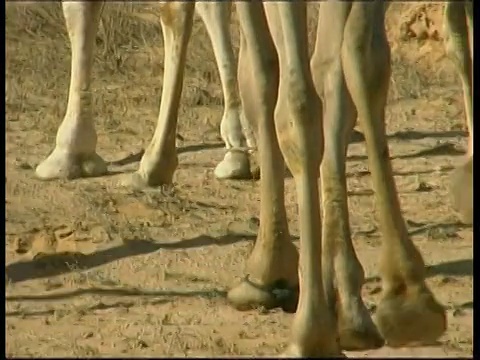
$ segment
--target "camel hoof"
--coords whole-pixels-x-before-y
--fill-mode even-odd
[[[370,314],[361,298],[356,299],[351,299],[342,306],[336,309],[337,317],[337,330],[339,337],[340,345],[341,349],[349,351],[358,350],[367,350],[381,348],[385,342],[373,321]]]
[[[470,157],[464,164],[453,170],[451,177],[451,185],[450,189],[453,199],[453,206],[458,211],[461,221],[466,224],[473,224],[473,157]]]
[[[240,151],[228,151],[225,155],[224,159],[217,165],[214,171],[214,174],[217,179],[228,179],[237,180],[244,179],[251,179],[252,175],[250,171],[250,167],[249,156],[246,152]]]
[[[269,309],[280,307],[286,312],[295,312],[298,301],[298,287],[291,288],[283,281],[279,280],[272,286],[264,287],[254,284],[247,278],[238,285],[229,291],[227,295],[227,299],[234,308],[240,311],[244,311],[262,307]]]
[[[416,344],[421,345],[432,345],[445,331],[447,326],[447,322],[445,310],[435,299],[429,289],[425,286],[419,289],[405,288],[403,292],[399,293],[398,291],[386,293],[378,306],[375,316],[377,325],[380,332],[386,341],[386,344],[391,347],[399,347]]]
[[[362,318],[358,319],[357,323],[350,322],[350,325],[339,323],[338,333],[339,335],[341,349],[349,351],[356,351],[376,349],[383,347],[385,343],[385,341],[378,331],[369,314],[367,312],[366,317],[362,316]]]
[[[94,152],[90,154],[72,154],[55,148],[49,156],[36,167],[35,173],[38,178],[42,180],[65,179],[73,179],[85,177],[95,177],[105,175],[108,171],[105,161],[98,155]]]

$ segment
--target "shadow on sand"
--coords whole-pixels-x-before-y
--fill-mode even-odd
[[[250,241],[255,239],[255,236],[247,235],[229,235],[231,234],[216,238],[209,236],[203,235],[190,239],[181,240],[176,242],[160,243],[144,240],[127,240],[121,245],[91,253],[87,255],[77,252],[47,254],[42,256],[38,256],[31,260],[27,261],[19,261],[7,265],[5,270],[7,282],[16,283],[28,280],[50,277],[68,273],[80,270],[86,270],[106,264],[117,260],[134,256],[148,254],[163,249],[185,249],[215,245],[229,245],[241,241]]]

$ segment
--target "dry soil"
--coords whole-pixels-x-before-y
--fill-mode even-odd
[[[99,153],[110,162],[112,176],[72,181],[40,182],[34,178],[34,167],[49,153],[54,143],[56,130],[65,112],[70,70],[70,51],[59,3],[7,3],[6,22],[6,350],[7,356],[195,356],[272,355],[280,352],[288,341],[292,315],[277,310],[238,312],[228,307],[223,293],[242,277],[244,265],[255,239],[259,206],[259,184],[255,181],[217,181],[211,172],[224,153],[218,131],[222,112],[222,93],[211,46],[201,21],[196,19],[189,50],[184,91],[179,116],[179,165],[173,190],[134,192],[116,186],[119,175],[136,169],[139,151],[150,141],[155,125],[162,86],[163,64],[162,36],[154,3],[112,4],[105,8],[98,36],[93,86]],[[393,69],[387,113],[387,125],[393,166],[404,216],[416,245],[421,249],[428,267],[428,283],[448,311],[449,328],[436,347],[392,349],[353,353],[360,356],[473,356],[473,279],[472,228],[460,224],[452,208],[447,189],[449,173],[465,151],[466,139],[462,92],[458,78],[442,47],[441,4],[393,3],[388,14],[387,25],[393,53]],[[347,170],[353,241],[368,276],[363,292],[367,303],[374,312],[380,289],[376,253],[381,243],[364,143],[356,142],[349,147]],[[286,203],[292,235],[299,235],[292,178],[286,178]],[[238,23],[232,22],[233,41],[238,45]],[[311,39],[315,31],[314,13],[311,17]]]

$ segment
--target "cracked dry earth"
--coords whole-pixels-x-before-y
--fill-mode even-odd
[[[33,169],[52,148],[57,127],[65,111],[69,77],[70,55],[59,3],[7,3],[6,18],[6,326],[6,356],[209,356],[274,355],[287,344],[292,316],[278,310],[238,312],[228,307],[223,293],[243,276],[243,268],[258,229],[259,185],[257,181],[221,182],[213,178],[212,170],[224,154],[218,128],[222,113],[222,94],[211,47],[202,23],[197,18],[190,44],[182,104],[179,114],[179,165],[173,189],[133,192],[116,186],[118,175],[136,169],[140,153],[153,134],[162,84],[163,54],[161,35],[154,4],[107,5],[97,39],[97,51],[93,85],[99,153],[110,162],[111,176],[73,181],[41,182],[35,179]],[[428,267],[428,282],[448,311],[449,329],[436,346],[348,353],[357,356],[435,356],[471,357],[473,353],[473,277],[472,228],[459,223],[451,205],[447,191],[449,170],[460,160],[466,145],[466,136],[461,86],[452,66],[445,57],[441,41],[441,5],[394,3],[389,10],[387,22],[393,55],[393,72],[387,116],[391,155],[404,216],[416,245],[421,249]],[[363,297],[373,313],[380,294],[376,256],[380,242],[364,143],[358,140],[349,147],[347,169],[353,241],[367,274]],[[286,202],[292,235],[298,234],[293,180],[286,178]],[[235,44],[239,44],[237,22],[232,23]],[[312,40],[316,22],[311,15]]]

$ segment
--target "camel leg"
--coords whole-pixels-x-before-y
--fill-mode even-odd
[[[269,35],[262,4],[256,2],[250,3],[240,2],[236,4],[241,26],[241,40],[239,58],[239,83],[243,106],[246,116],[257,119],[260,163],[262,177],[260,181],[261,204],[260,215],[260,227],[256,243],[246,265],[246,279],[228,292],[228,299],[233,306],[240,310],[250,309],[261,305],[268,308],[281,306],[288,311],[294,311],[296,307],[298,286],[298,253],[290,239],[284,202],[284,164],[275,132],[275,126],[273,116],[278,86],[278,64],[274,46]]]
[[[36,176],[43,180],[62,178],[73,179],[73,178],[99,176],[104,175],[107,171],[107,165],[100,156],[96,154],[96,147],[97,139],[91,106],[92,100],[92,94],[90,88],[92,66],[94,54],[95,37],[103,5],[103,2],[77,2],[63,2],[62,6],[71,45],[71,75],[68,101],[66,114],[57,132],[55,150],[36,167]]]
[[[460,76],[463,88],[465,108],[469,138],[467,157],[465,161],[453,171],[451,178],[451,192],[453,196],[454,205],[458,210],[461,218],[463,222],[471,224],[473,221],[473,104],[472,100],[473,88],[473,80],[472,76],[473,64],[473,15],[472,4],[448,2],[445,7],[444,20],[444,31],[446,52],[454,64]]]
[[[225,108],[220,127],[221,135],[225,143],[227,151],[224,158],[217,166],[214,171],[214,175],[220,179],[242,179],[251,177],[249,158],[246,141],[242,129],[242,124],[241,117],[243,116],[237,81],[236,64],[230,33],[231,3],[227,2],[197,2],[196,8],[205,25],[211,41],[219,72],[224,96]]]
[[[250,90],[252,85],[250,70],[251,72],[251,65],[248,59],[247,48],[245,44],[245,39],[240,30],[240,43],[238,55],[237,76],[240,97],[242,105],[243,115],[241,119],[244,134],[250,153],[250,167],[252,178],[259,179],[260,173],[258,147],[258,134],[259,124],[256,118],[257,114],[256,109],[253,105],[249,107],[245,105],[245,99],[250,99],[251,95]],[[255,99],[251,101],[259,101]]]
[[[318,186],[319,168],[323,154],[322,106],[314,87],[310,68],[307,35],[306,6],[305,2],[281,2],[266,7],[272,34],[281,33],[281,41],[276,43],[279,54],[280,74],[279,91],[275,114],[275,125],[281,151],[286,163],[294,178],[297,194],[300,230],[299,279],[299,294],[298,307],[293,321],[290,345],[285,354],[286,356],[303,357],[336,356],[341,355],[334,318],[326,302],[322,278],[322,247],[321,240],[322,232]],[[257,72],[268,71],[259,67]],[[256,28],[257,33],[264,30]]]
[[[361,297],[361,291],[364,281],[364,271],[357,257],[352,243],[349,222],[346,177],[345,173],[347,148],[357,116],[356,110],[351,97],[346,87],[341,58],[341,49],[345,24],[351,4],[344,2],[324,2],[320,4],[317,32],[317,40],[311,62],[312,75],[317,92],[323,97],[324,112],[323,116],[325,145],[321,171],[323,221],[322,248],[323,279],[327,302],[331,312],[336,312],[338,332],[342,349],[351,350],[369,349],[381,347],[384,342],[377,330]]]
[[[176,135],[178,112],[182,90],[187,47],[192,29],[195,2],[161,2],[160,7],[160,18],[164,41],[164,52],[165,56],[163,86],[158,120],[154,135],[141,160],[139,168],[135,173],[129,175],[122,180],[122,185],[137,188],[163,185],[172,183],[174,173],[178,164],[176,149]]]
[[[401,211],[393,177],[385,131],[384,116],[390,73],[390,51],[385,32],[383,2],[354,2],[345,27],[342,49],[342,61],[347,86],[357,110],[365,136],[368,156],[380,226],[384,237],[380,260],[380,272],[383,283],[383,296],[376,313],[376,323],[383,337],[390,346],[400,346],[415,342],[429,343],[438,339],[446,329],[446,314],[442,306],[438,303],[425,283],[425,270],[422,256],[409,237]]]

